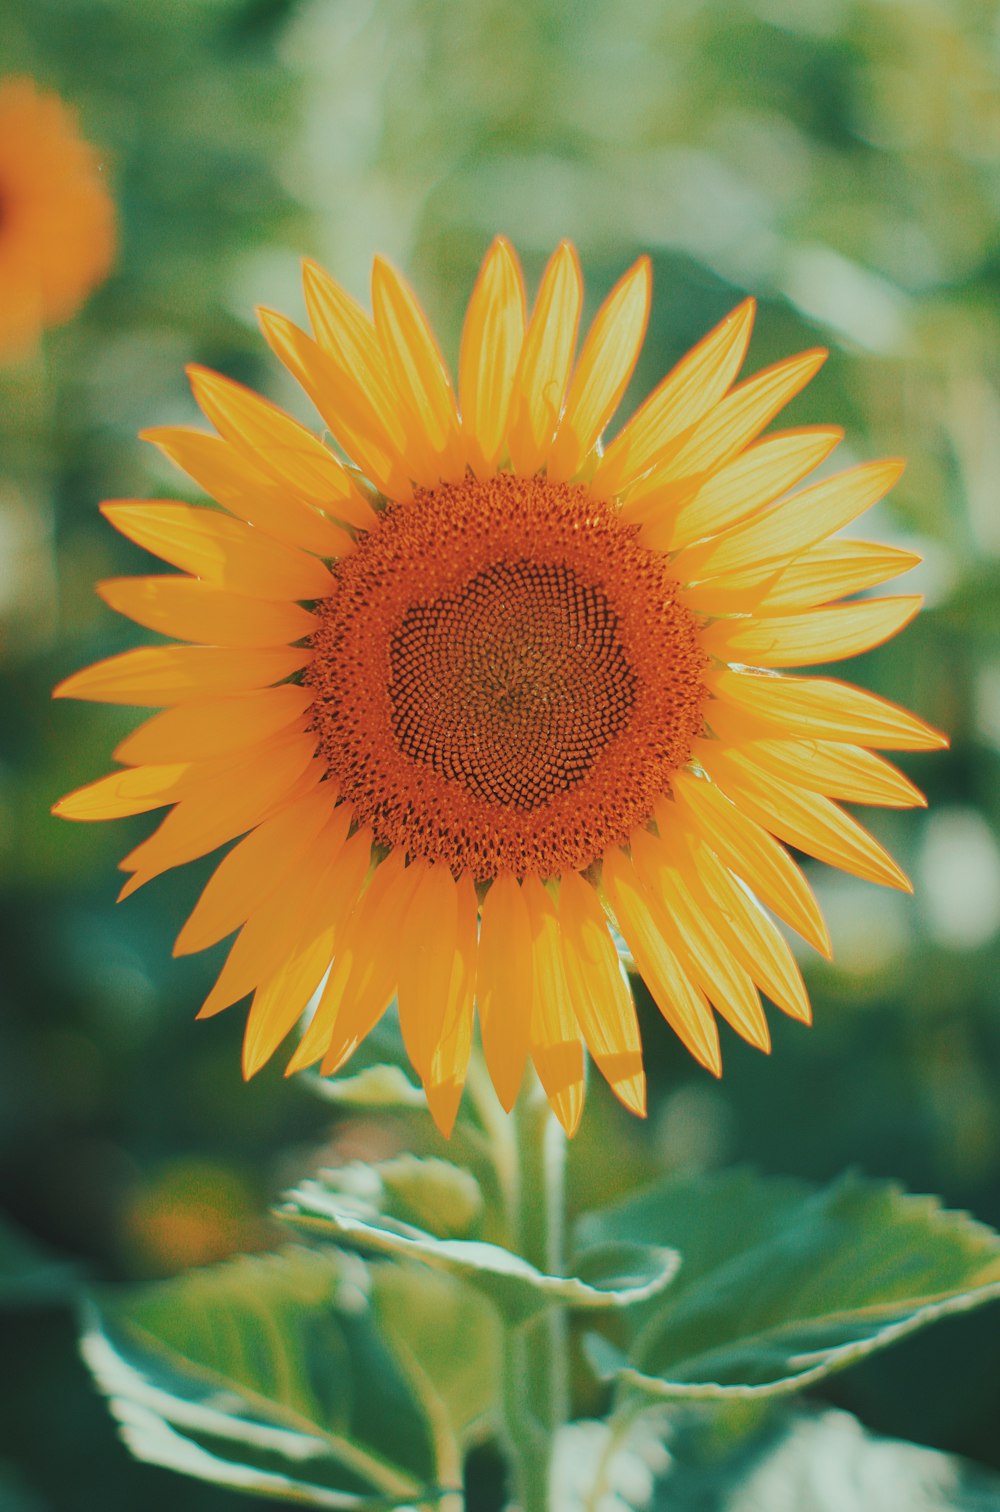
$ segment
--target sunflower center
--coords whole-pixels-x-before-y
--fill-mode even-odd
[[[402,753],[487,801],[532,811],[584,780],[610,742],[628,723],[637,681],[618,635],[618,618],[601,587],[582,581],[568,564],[523,561],[495,563],[474,574],[455,593],[409,609],[390,642],[392,724]]]
[[[411,503],[391,506],[336,569],[332,593],[317,608],[319,623],[306,680],[314,691],[313,724],[332,778],[379,843],[489,879],[501,872],[554,874],[566,867],[583,869],[647,818],[701,731],[705,661],[693,616],[677,601],[677,588],[661,555],[645,550],[613,509],[578,486],[501,474],[483,481],[470,478],[417,493]]]

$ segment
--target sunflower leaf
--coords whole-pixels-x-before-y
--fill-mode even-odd
[[[325,1173],[320,1179],[304,1182],[289,1195],[277,1215],[311,1237],[399,1260],[406,1260],[460,1278],[489,1297],[510,1324],[524,1322],[556,1305],[584,1310],[621,1309],[646,1300],[670,1282],[678,1263],[676,1253],[659,1246],[614,1243],[591,1246],[581,1253],[580,1275],[548,1275],[504,1246],[475,1239],[439,1237],[407,1220],[397,1191],[383,1181],[380,1167],[358,1167]],[[413,1165],[443,1167],[447,1163],[425,1161]],[[412,1212],[412,1188],[407,1200]]]
[[[883,1512],[889,1508],[906,1508],[908,1512],[995,1512],[1000,1505],[1000,1478],[954,1456],[913,1443],[873,1435],[845,1410],[768,1402],[725,1406],[672,1408],[665,1435],[670,1461],[663,1487],[663,1505],[698,1508],[700,1512],[749,1512],[749,1508],[807,1509],[811,1512]]]
[[[389,1064],[378,1064],[359,1070],[356,1074],[324,1078],[309,1073],[303,1078],[318,1095],[330,1101],[347,1106],[389,1108],[427,1108],[426,1099],[422,1091],[411,1082],[400,1067]]]
[[[108,1398],[126,1443],[137,1458],[235,1488],[328,1508],[375,1508],[432,1503],[461,1483],[461,1440],[491,1408],[496,1325],[491,1312],[471,1292],[446,1278],[386,1265],[367,1267],[357,1256],[292,1248],[275,1255],[238,1259],[152,1286],[103,1293],[89,1304],[82,1346],[86,1362]]]
[[[896,1186],[848,1174],[824,1190],[739,1170],[710,1177],[677,1177],[580,1221],[579,1238],[588,1244],[624,1239],[675,1245],[683,1257],[678,1277],[668,1293],[632,1308],[614,1341],[592,1334],[584,1344],[594,1372],[654,1398],[722,1398],[786,1392],[808,1385],[946,1314],[967,1310],[1000,1296],[1000,1236],[962,1214],[945,1212],[934,1198],[905,1195]]]

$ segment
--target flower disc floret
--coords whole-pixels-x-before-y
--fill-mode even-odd
[[[313,659],[304,677],[311,690],[318,749],[340,791],[380,844],[488,881],[505,871],[550,877],[568,866],[581,871],[648,817],[702,730],[707,658],[700,648],[695,616],[683,606],[664,558],[639,544],[636,530],[582,486],[502,473],[418,491],[411,502],[391,507],[338,567],[331,594],[318,605]]]

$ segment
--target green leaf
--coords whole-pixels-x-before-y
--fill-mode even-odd
[[[358,1047],[350,1059],[348,1074],[326,1077],[310,1073],[303,1078],[314,1092],[325,1099],[349,1107],[361,1108],[374,1107],[401,1111],[418,1109],[426,1110],[426,1099],[422,1089],[409,1077],[410,1065],[394,1009],[390,1009]]]
[[[386,1182],[378,1165],[371,1167],[348,1167],[305,1182],[290,1193],[277,1215],[308,1235],[399,1260],[408,1260],[460,1278],[486,1295],[511,1324],[523,1322],[554,1306],[589,1309],[623,1308],[644,1300],[669,1282],[678,1263],[675,1254],[652,1246],[640,1260],[639,1246],[603,1245],[588,1263],[593,1273],[590,1278],[545,1274],[519,1255],[499,1245],[472,1239],[439,1237],[402,1216],[412,1210],[414,1183],[400,1201],[398,1179]],[[432,1166],[434,1184],[441,1184],[444,1162],[413,1160],[410,1169]],[[453,1202],[456,1176],[448,1177]]]
[[[103,1293],[91,1307],[82,1350],[134,1454],[144,1460],[230,1486],[325,1507],[369,1507],[431,1502],[461,1485],[461,1438],[491,1407],[496,1321],[477,1297],[445,1278],[363,1263],[357,1256],[292,1249],[273,1256],[238,1259],[146,1288]]]
[[[764,1413],[762,1422],[726,1423],[731,1411],[675,1410],[666,1441],[670,1451],[670,1471],[663,1483],[662,1505],[706,1512],[752,1512],[760,1507],[775,1512],[885,1512],[898,1508],[911,1512],[1000,1512],[1000,1479],[953,1456],[915,1444],[873,1436],[847,1411],[781,1408]]]
[[[307,1073],[304,1079],[318,1095],[330,1101],[347,1106],[381,1108],[427,1108],[424,1092],[411,1082],[400,1067],[386,1064],[377,1064],[360,1070],[355,1074],[325,1078]]]
[[[896,1186],[849,1175],[822,1190],[741,1170],[713,1176],[679,1177],[581,1221],[580,1237],[592,1243],[626,1239],[676,1246],[684,1259],[669,1293],[628,1313],[622,1346],[594,1334],[584,1343],[596,1373],[658,1398],[710,1398],[790,1391],[811,1383],[939,1317],[972,1308],[1000,1295],[1000,1237],[963,1214],[944,1212],[935,1198],[906,1196]]]
[[[376,1168],[394,1215],[443,1237],[466,1235],[478,1222],[482,1214],[483,1200],[479,1184],[470,1172],[445,1160],[404,1155],[381,1163]]]
[[[681,1257],[676,1250],[629,1241],[598,1243],[578,1252],[572,1266],[573,1273],[586,1283],[618,1296],[620,1306],[633,1306],[656,1295],[672,1282],[681,1265]]]
[[[650,1505],[657,1486],[672,1465],[668,1448],[670,1425],[662,1406],[608,1421],[589,1419],[574,1421],[560,1427],[556,1434],[551,1467],[552,1506],[560,1512],[593,1512],[597,1507],[615,1512],[644,1512]],[[690,1503],[679,1501],[676,1506],[690,1512]]]

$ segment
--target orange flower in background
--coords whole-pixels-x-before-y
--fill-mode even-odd
[[[20,356],[37,342],[41,330],[68,321],[110,270],[115,248],[114,208],[100,175],[97,151],[78,136],[74,114],[55,94],[38,90],[30,78],[0,80],[0,359]]]
[[[118,746],[121,769],[60,801],[55,811],[73,819],[104,819],[172,806],[159,828],[125,858],[125,896],[160,873],[232,842],[179,936],[178,953],[200,950],[239,930],[203,1016],[252,995],[243,1054],[247,1076],[266,1062],[319,994],[289,1067],[337,1072],[396,998],[404,1041],[440,1127],[450,1129],[466,1077],[475,1008],[496,1093],[510,1108],[530,1057],[559,1119],[572,1132],[583,1108],[584,1046],[626,1107],[644,1112],[645,1083],[634,1003],[616,941],[622,940],[667,1022],[704,1066],[721,1071],[716,1012],[760,1049],[770,1044],[760,993],[802,1022],[811,1014],[799,968],[766,907],[827,955],[829,938],[811,889],[780,841],[868,879],[907,889],[902,871],[839,801],[904,807],[924,802],[909,780],[871,749],[939,748],[945,739],[914,716],[850,684],[783,671],[854,655],[897,633],[919,608],[915,596],[847,598],[914,565],[913,555],[837,534],[889,490],[902,469],[895,460],[851,467],[799,488],[843,436],[831,426],[761,433],[818,370],[825,353],[807,351],[737,384],[754,314],[748,300],[686,356],[602,451],[600,439],[624,393],[644,338],[650,298],[649,260],[641,259],[609,294],[574,361],[583,290],[576,252],[564,243],[550,260],[529,320],[517,257],[501,239],[488,252],[465,318],[457,392],[413,291],[385,262],[374,264],[372,319],[317,266],[305,264],[305,292],[313,336],[271,311],[260,312],[267,341],[308,394],[351,463],[267,401],[212,371],[190,369],[195,396],[217,434],[167,427],[145,433],[223,507],[128,501],[103,506],[113,525],[183,574],[112,580],[99,589],[113,609],[189,644],[130,650],[68,678],[56,695],[165,708]]]

